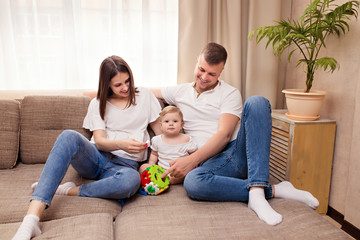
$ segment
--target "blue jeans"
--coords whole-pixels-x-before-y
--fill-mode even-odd
[[[113,199],[122,199],[127,198],[135,194],[140,186],[140,176],[138,172],[138,162],[132,160],[119,157],[107,152],[99,151],[95,145],[78,132],[71,130],[64,130],[58,137],[50,153],[36,188],[30,200],[38,200],[49,206],[56,191],[67,171],[70,164],[83,177],[89,179],[98,180],[90,183],[81,185],[78,196],[89,197]]]
[[[214,201],[248,201],[249,197],[249,188],[253,186],[262,186],[265,190],[265,197],[268,199],[272,197],[272,189],[269,180],[269,159],[272,123],[271,112],[271,107],[268,100],[259,96],[252,96],[244,104],[241,120],[241,124],[237,139],[230,142],[226,146],[222,151],[204,162],[199,166],[188,173],[184,181],[184,186],[190,198],[197,200]]]

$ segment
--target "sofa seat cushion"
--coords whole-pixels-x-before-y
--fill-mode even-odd
[[[20,113],[19,102],[15,100],[11,100],[4,99],[0,101],[0,146],[0,169],[12,168],[16,163],[18,155],[19,143],[19,135],[20,117]]]
[[[109,214],[103,214],[99,213],[97,214],[93,214],[83,215],[44,222],[40,222],[40,228],[43,234],[35,239],[39,240],[44,239],[61,240],[74,239],[81,240],[79,239],[88,240],[113,240],[113,217]],[[0,239],[10,239],[13,237],[21,223],[20,221],[16,223],[0,224]]]
[[[45,163],[57,137],[63,130],[68,129],[76,130],[81,133],[89,139],[92,136],[90,132],[82,128],[84,118],[86,114],[90,99],[89,97],[79,96],[27,96],[22,100],[21,107],[21,114],[20,157],[22,162],[30,164],[37,163]]]
[[[349,239],[346,235],[313,210],[303,204],[296,201],[281,199],[273,199],[269,201],[272,207],[283,216],[283,222],[276,226],[270,226],[260,220],[254,212],[248,208],[246,203],[236,202],[207,202],[195,201],[188,198],[182,185],[172,185],[168,191],[156,196],[146,196],[138,195],[134,198],[126,202],[122,212],[116,219],[115,224],[115,240],[140,239],[247,239],[251,240],[258,239]]]
[[[0,223],[8,223],[21,221],[25,214],[29,205],[29,200],[32,194],[31,184],[39,180],[44,164],[23,164],[19,163],[14,169],[0,170]],[[61,196],[55,195],[50,207],[43,212],[42,220],[44,221],[79,215],[94,213],[107,213],[115,218],[121,211],[121,204],[114,200],[81,197]],[[72,181],[77,184],[85,183],[89,181],[80,177],[72,167],[70,167],[63,180],[63,182]]]

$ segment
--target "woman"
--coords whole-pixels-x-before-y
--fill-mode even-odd
[[[84,120],[83,127],[92,131],[93,135],[90,141],[76,131],[66,130],[59,135],[48,158],[38,183],[33,184],[34,191],[27,214],[13,239],[28,239],[41,234],[38,224],[44,210],[49,207],[54,194],[113,199],[121,199],[128,198],[136,193],[140,185],[140,177],[138,172],[139,162],[146,160],[147,146],[145,142],[150,139],[147,130],[148,123],[157,135],[160,131],[157,119],[161,110],[160,104],[150,90],[143,88],[135,88],[132,72],[128,64],[121,58],[114,55],[105,59],[100,66],[99,83],[97,97],[90,102],[87,114]],[[59,186],[70,164],[83,177],[97,181],[77,186],[72,181]]]

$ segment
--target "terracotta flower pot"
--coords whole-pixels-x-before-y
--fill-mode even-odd
[[[308,94],[302,89],[284,89],[282,92],[285,94],[288,111],[286,114],[287,117],[291,119],[303,121],[311,121],[316,120],[320,117],[319,113],[324,99],[326,94],[326,91],[315,90],[311,90]]]

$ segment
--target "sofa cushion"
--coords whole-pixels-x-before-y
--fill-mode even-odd
[[[79,96],[28,96],[23,99],[21,106],[21,124],[20,145],[21,143],[20,155],[21,161],[28,164],[35,163],[45,163],[57,137],[64,129],[72,129],[81,133],[89,139],[92,136],[90,132],[82,128],[84,118],[86,114],[90,99],[89,97]]]
[[[115,240],[140,239],[239,239],[300,239],[349,239],[346,234],[337,228],[313,210],[301,203],[296,201],[281,199],[272,199],[269,201],[272,207],[283,216],[283,222],[276,226],[271,226],[261,221],[253,211],[248,208],[246,203],[236,202],[206,202],[194,201],[188,198],[182,185],[171,185],[168,191],[156,196],[144,196],[138,195],[134,198],[126,203],[121,214],[116,218],[115,225]]]
[[[113,240],[113,219],[111,215],[107,214],[100,214],[95,214],[83,215],[44,222],[40,222],[40,228],[42,232],[41,236],[40,236],[35,239],[39,240],[43,239],[62,240],[72,239],[81,240],[79,239],[88,240]],[[18,222],[19,223],[0,224],[0,239],[10,239],[13,237],[21,223],[22,222]]]
[[[19,131],[20,115],[19,102],[15,100],[11,100],[4,99],[0,101],[0,140],[0,169],[8,168],[12,168],[16,163],[18,155],[19,143]]]
[[[0,223],[8,223],[21,221],[25,214],[29,205],[29,200],[32,194],[31,184],[39,180],[44,164],[24,164],[20,163],[13,169],[0,170]],[[50,207],[43,212],[42,219],[44,221],[58,219],[65,217],[94,213],[106,213],[115,218],[121,211],[121,204],[114,200],[109,200],[103,199],[82,197],[60,196],[55,195]],[[72,181],[79,185],[79,184],[89,182],[90,180],[83,179],[70,165],[70,167],[63,180],[63,182]]]

